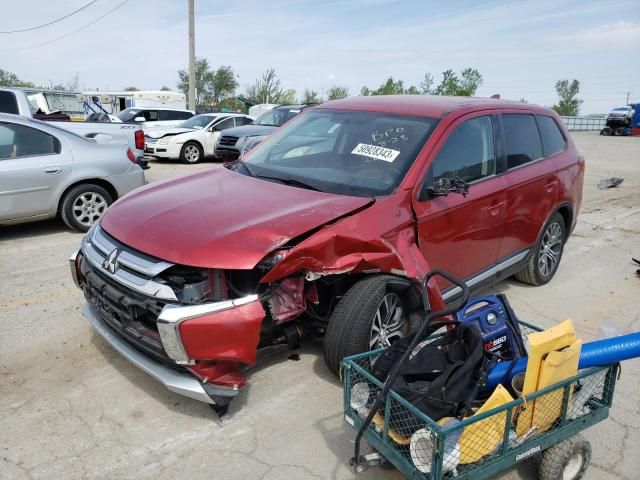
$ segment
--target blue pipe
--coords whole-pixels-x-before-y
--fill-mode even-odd
[[[583,369],[596,366],[608,365],[625,360],[640,357],[640,332],[630,334],[596,341],[584,344],[582,348],[579,363],[579,368]],[[498,364],[489,372],[486,389],[495,388],[499,383],[509,384],[511,380],[515,375],[526,371],[527,363],[527,358],[522,358],[515,361],[515,364],[509,374],[509,379],[505,378],[512,362],[502,362]]]

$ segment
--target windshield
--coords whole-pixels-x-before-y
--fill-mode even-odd
[[[208,115],[197,115],[181,123],[180,126],[181,128],[200,129],[206,127],[210,123],[218,117]]]
[[[272,126],[276,126],[278,127],[282,125],[290,119],[297,115],[301,110],[298,108],[277,108],[265,113],[252,123],[253,125]]]
[[[613,109],[614,112],[626,112],[630,110],[632,108],[628,107],[618,107]]]
[[[134,109],[130,108],[124,110],[119,113],[118,113],[117,117],[124,123],[132,121],[136,118],[137,114],[142,110],[138,109]]]
[[[313,109],[299,117],[263,142],[244,159],[242,164],[248,175],[263,177],[330,193],[361,196],[388,195],[398,186],[424,144],[437,120],[431,118],[409,117],[367,112],[341,111],[330,109]]]

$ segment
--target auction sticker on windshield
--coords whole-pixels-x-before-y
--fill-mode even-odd
[[[393,162],[398,155],[399,155],[400,151],[367,144],[359,143],[354,149],[351,153],[354,154],[361,155],[380,160],[388,162]]]

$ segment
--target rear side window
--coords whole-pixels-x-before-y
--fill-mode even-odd
[[[15,96],[12,92],[0,92],[0,112],[14,114],[19,114],[17,103]]]
[[[505,148],[507,159],[507,167],[511,169],[539,159],[543,157],[541,140],[535,120],[533,115],[523,114],[503,114],[502,118],[504,130],[505,144]]]
[[[178,116],[178,118],[182,120],[186,120],[192,117],[194,115],[190,112],[189,112],[179,111],[181,112],[177,112]]]
[[[547,157],[552,156],[561,152],[566,148],[566,141],[560,129],[554,119],[546,116],[538,116],[537,118],[545,149],[545,156]]]
[[[61,148],[59,140],[52,136],[39,130],[21,125],[8,123],[0,123],[0,159],[23,157],[42,155],[48,155],[60,153]]]
[[[455,175],[465,182],[472,182],[495,174],[496,162],[494,147],[492,122],[490,116],[483,116],[466,121],[457,127],[449,136],[433,162],[432,170],[434,184],[444,178],[451,178]]]

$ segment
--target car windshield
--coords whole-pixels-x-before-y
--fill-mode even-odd
[[[613,109],[614,112],[626,112],[630,110],[630,107],[618,107]]]
[[[265,113],[252,123],[253,125],[274,126],[278,127],[282,125],[290,119],[297,115],[301,111],[300,108],[281,108],[275,108]]]
[[[217,117],[209,115],[197,115],[181,123],[180,126],[181,128],[200,129],[206,127],[210,123]]]
[[[314,109],[305,113],[278,131],[249,153],[238,166],[237,171],[260,178],[331,193],[360,196],[388,195],[399,185],[436,123],[436,118],[412,117],[366,112],[343,111],[330,109]]]
[[[129,122],[134,120],[139,112],[142,110],[138,109],[134,109],[130,108],[124,110],[119,113],[118,113],[117,117],[123,122]]]

